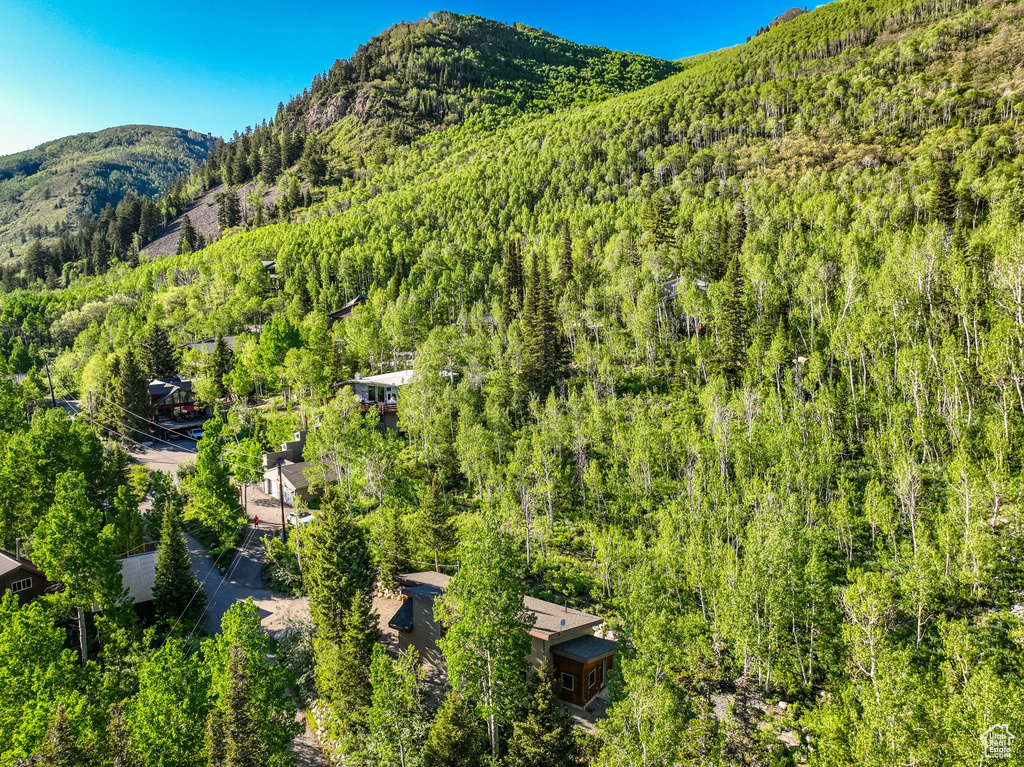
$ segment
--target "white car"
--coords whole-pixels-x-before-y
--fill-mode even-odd
[[[304,512],[300,513],[292,512],[286,518],[288,525],[294,527],[300,527],[310,523],[315,519],[315,515],[310,512]]]
[[[187,433],[187,438],[198,441],[203,437],[203,428],[192,428]]]

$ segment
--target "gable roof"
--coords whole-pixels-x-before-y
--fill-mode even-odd
[[[172,376],[161,379],[155,379],[151,380],[148,386],[150,396],[159,398],[153,404],[158,404],[177,391],[191,392],[193,388],[192,380],[184,379],[178,376]]]
[[[44,578],[43,573],[28,560],[23,558],[19,559],[13,554],[0,550],[0,575],[5,575],[11,572],[21,569]]]
[[[366,302],[369,298],[364,294],[360,294],[346,303],[340,308],[327,314],[327,317],[332,320],[343,319],[350,315],[354,308]]]

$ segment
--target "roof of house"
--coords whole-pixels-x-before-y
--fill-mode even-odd
[[[396,579],[401,585],[406,586],[413,587],[421,585],[431,585],[444,589],[451,579],[451,576],[433,571],[424,571],[422,572],[410,573],[397,575]]]
[[[328,317],[332,319],[341,319],[348,316],[354,308],[366,302],[369,298],[364,294],[360,294],[346,303],[340,308],[327,314]]]
[[[415,374],[415,370],[405,370],[353,379],[342,383],[349,385],[356,384],[362,384],[378,386],[401,386],[407,384]]]
[[[206,353],[212,353],[216,350],[217,337],[208,337],[195,342],[183,344],[177,347],[179,349],[197,350]],[[234,336],[222,336],[223,340],[229,350],[234,350],[236,337]]]
[[[570,657],[581,662],[591,662],[614,654],[618,648],[618,642],[613,640],[591,635],[575,638],[556,645],[551,648],[554,653]]]
[[[602,623],[603,619],[597,616],[542,600],[527,596],[523,598],[526,607],[535,617],[534,625],[530,632],[534,636],[543,639],[549,640],[556,637],[563,632],[583,627],[597,626]]]
[[[389,627],[404,631],[410,631],[414,628],[413,617],[413,604],[411,600],[404,600],[397,611],[388,623]]]
[[[178,376],[173,376],[160,379],[153,379],[148,385],[150,397],[159,397],[155,405],[177,391],[182,391],[191,392],[193,387],[192,381]]]
[[[293,462],[283,459],[281,467],[281,478],[285,485],[294,490],[306,489],[310,484],[310,479],[305,475],[305,471],[314,465],[309,461]],[[264,473],[266,479],[277,480],[277,466],[275,462],[271,467],[266,469]],[[332,469],[326,473],[325,482],[337,482],[337,473]]]
[[[158,552],[154,551],[130,556],[120,560],[121,573],[123,586],[128,590],[129,597],[137,604],[152,601]]]
[[[531,635],[541,639],[550,640],[565,632],[583,627],[592,627],[603,623],[603,618],[546,601],[527,596],[524,599],[524,604],[534,617],[534,624],[530,631]],[[434,598],[442,594],[452,577],[446,574],[426,571],[397,575],[396,580],[405,587],[404,593],[423,598]]]
[[[22,558],[20,559],[7,552],[0,550],[0,575],[5,575],[18,569],[22,569],[41,576],[43,575],[41,571],[32,564],[29,560]]]

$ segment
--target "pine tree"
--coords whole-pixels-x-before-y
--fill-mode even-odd
[[[716,335],[718,342],[717,361],[721,372],[732,381],[736,382],[741,374],[745,364],[747,343],[745,297],[744,283],[738,257],[732,256],[725,276],[719,285],[716,319]]]
[[[324,495],[316,527],[312,530],[304,561],[304,578],[316,634],[314,640],[317,688],[330,713],[330,727],[335,734],[347,739],[358,733],[369,702],[368,672],[370,655],[377,628],[369,595],[374,583],[372,561],[361,531],[342,506],[341,499],[332,487]]]
[[[163,378],[175,375],[178,371],[179,365],[178,354],[165,329],[158,322],[153,322],[148,327],[140,345],[139,354],[139,363],[149,378]]]
[[[531,267],[531,273],[523,317],[522,377],[527,388],[541,395],[546,394],[564,375],[567,359],[567,350],[565,340],[559,328],[551,292],[546,261],[533,256]]]
[[[227,344],[222,335],[218,334],[212,353],[207,357],[205,374],[212,384],[211,390],[218,399],[227,395],[224,383],[224,377],[230,374],[234,366],[234,354]]]
[[[404,767],[411,762],[419,763],[416,758],[426,731],[426,720],[421,698],[421,669],[418,653],[414,647],[400,654],[397,660],[392,660],[382,645],[374,644],[370,673],[372,692],[372,703],[368,718],[370,732],[369,749],[380,764],[393,764]]]
[[[455,689],[449,691],[431,726],[423,748],[423,767],[483,767],[487,762],[487,735],[481,720],[477,717],[469,700]]]
[[[575,735],[573,720],[558,700],[558,686],[550,664],[544,664],[532,680],[532,694],[523,717],[514,723],[504,763],[508,767],[574,767],[583,763],[581,749]]]
[[[404,250],[399,249],[394,270],[388,286],[388,297],[391,302],[397,301],[399,297],[401,284],[406,276],[406,266],[404,254]]]
[[[425,547],[433,554],[436,572],[441,572],[440,564],[455,545],[455,533],[450,502],[438,485],[436,476],[421,495],[421,538]]]
[[[735,207],[730,228],[729,251],[730,256],[739,254],[746,237],[747,231],[747,224],[744,204],[741,200]]]
[[[933,219],[950,228],[956,220],[957,199],[952,184],[950,167],[943,161],[939,161],[935,181],[928,198],[928,207]]]
[[[271,136],[263,148],[260,153],[260,162],[261,166],[260,175],[260,179],[266,184],[273,185],[283,169],[281,165],[282,160],[280,146],[279,142],[276,136]]]
[[[506,328],[510,325],[513,319],[519,315],[523,307],[524,295],[523,268],[519,241],[511,240],[508,244],[503,265],[502,322]]]
[[[190,557],[185,539],[181,529],[178,510],[172,506],[163,512],[163,523],[153,588],[153,600],[157,616],[169,625],[174,621],[182,620],[198,623],[208,598],[192,569]]]
[[[561,253],[560,276],[562,291],[563,292],[567,289],[569,284],[574,277],[573,247],[568,218],[564,219],[562,230],[562,248]]]
[[[108,374],[101,391],[97,409],[102,418],[101,425],[108,429],[113,436],[138,442],[147,440],[150,435],[149,421],[153,419],[153,410],[150,402],[149,379],[138,362],[132,347],[128,346],[111,358]]]
[[[260,767],[269,763],[270,755],[269,744],[263,739],[257,713],[253,706],[252,676],[257,670],[250,667],[248,659],[241,648],[236,647],[231,650],[227,668],[228,687],[222,698],[222,704],[211,714],[208,732],[210,764],[225,767]]]
[[[191,221],[190,217],[187,215],[183,217],[181,227],[181,234],[177,251],[178,255],[195,252],[199,246],[199,237]]]
[[[652,247],[673,246],[675,242],[675,225],[673,219],[672,210],[664,195],[657,192],[649,201],[644,217],[644,231]]]
[[[240,201],[237,192],[228,189],[217,196],[218,210],[218,225],[221,231],[234,227],[240,224],[242,218]]]

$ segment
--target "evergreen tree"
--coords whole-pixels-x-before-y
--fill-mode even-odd
[[[154,415],[149,396],[149,379],[138,362],[132,347],[128,346],[111,357],[107,378],[100,392],[97,410],[102,419],[100,425],[108,429],[113,436],[138,442],[148,440],[150,435],[149,421]]]
[[[730,256],[739,254],[746,237],[747,231],[747,224],[744,204],[741,200],[734,209],[732,221],[730,228],[729,251]]]
[[[323,498],[317,524],[311,532],[304,560],[303,574],[316,633],[314,639],[317,689],[328,707],[331,731],[349,741],[360,732],[369,702],[369,662],[377,627],[369,597],[374,583],[372,561],[361,531],[342,507],[342,500],[332,487]]]
[[[928,198],[928,207],[933,219],[951,228],[956,219],[957,200],[955,191],[952,184],[952,175],[948,163],[939,160],[933,185]]]
[[[32,763],[41,767],[80,767],[93,762],[94,756],[79,743],[63,705],[59,705],[49,728],[44,742]]]
[[[319,186],[324,182],[327,172],[327,164],[323,142],[318,135],[314,134],[306,138],[299,163],[300,170],[312,186]]]
[[[191,566],[191,560],[180,524],[179,511],[172,506],[163,512],[163,523],[153,587],[153,600],[157,616],[169,626],[175,621],[182,620],[194,623],[200,621],[207,597]]]
[[[532,680],[532,693],[523,717],[514,723],[504,763],[508,767],[572,767],[583,764],[582,753],[576,737],[573,721],[558,699],[558,685],[550,664],[544,664]]]
[[[563,292],[567,289],[569,284],[574,278],[573,246],[568,219],[563,219],[560,273],[561,287]]]
[[[141,341],[139,352],[139,362],[144,372],[150,379],[157,378],[163,378],[175,375],[179,368],[178,352],[171,342],[166,330],[157,322],[153,322],[148,327]]]
[[[221,231],[237,226],[241,223],[242,217],[241,204],[237,192],[228,189],[217,196],[218,210],[218,225]]]
[[[476,716],[471,703],[465,696],[456,690],[450,690],[431,725],[423,749],[423,767],[482,767],[488,763],[487,752],[487,733],[480,719]]]
[[[216,398],[223,398],[227,393],[224,382],[224,377],[230,374],[234,366],[234,354],[227,344],[222,335],[218,334],[213,350],[206,359],[205,374],[211,384],[210,389]]]
[[[511,240],[508,244],[503,265],[502,322],[506,328],[510,325],[513,319],[518,316],[523,307],[525,284],[524,286],[523,270],[519,240]]]
[[[650,244],[654,247],[671,246],[675,245],[675,224],[673,220],[673,212],[668,201],[663,193],[657,193],[649,200],[644,217],[644,231]]]
[[[455,545],[455,534],[450,501],[440,488],[435,476],[421,495],[421,538],[426,549],[433,554],[436,572],[441,572],[441,562]]]
[[[717,287],[716,335],[718,343],[717,360],[719,368],[726,377],[735,382],[741,374],[745,364],[746,354],[746,316],[744,283],[738,257],[734,256],[730,261],[725,277]]]
[[[552,298],[546,262],[535,255],[532,259],[531,275],[523,318],[522,377],[527,388],[541,395],[546,394],[564,375],[567,359],[565,340],[560,330]]]
[[[178,255],[195,252],[199,247],[199,237],[191,221],[190,216],[183,216],[181,227],[181,234],[177,250]]]
[[[265,184],[270,185],[274,184],[282,171],[282,160],[280,146],[279,142],[275,136],[271,136],[263,148],[260,153],[260,178]]]

